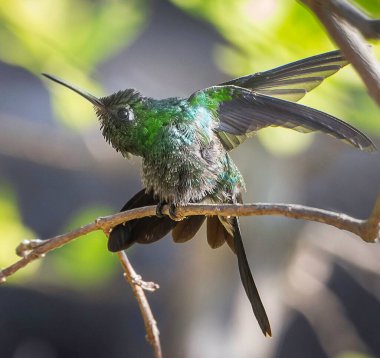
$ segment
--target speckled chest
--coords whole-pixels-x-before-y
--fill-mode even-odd
[[[214,192],[224,168],[221,160],[226,153],[216,135],[211,129],[205,132],[203,128],[199,128],[196,122],[183,122],[167,126],[157,138],[156,141],[155,150],[150,152],[143,157],[143,182],[147,189],[151,189],[161,200],[172,203],[179,204],[184,204],[201,200],[206,196]]]

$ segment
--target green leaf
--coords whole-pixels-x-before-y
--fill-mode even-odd
[[[366,13],[366,14],[373,18],[378,17],[380,16],[380,0],[355,0],[354,4],[355,3],[361,7],[363,11],[364,9]]]

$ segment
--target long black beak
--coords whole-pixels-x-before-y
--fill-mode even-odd
[[[59,78],[48,74],[42,73],[42,75],[53,81],[58,83],[72,90],[80,95],[86,99],[90,102],[95,106],[99,107],[103,107],[104,106],[102,102],[96,97],[86,91]]]

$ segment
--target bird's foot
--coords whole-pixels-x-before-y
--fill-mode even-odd
[[[156,216],[159,218],[163,218],[167,215],[163,214],[163,209],[166,204],[165,202],[161,202],[161,201],[157,204],[156,209]]]
[[[177,208],[178,207],[174,204],[170,204],[169,209],[169,217],[174,221],[181,221],[185,218],[182,216],[178,215]]]
[[[177,214],[177,206],[174,204],[170,204],[169,206],[169,210],[168,214],[169,218],[173,220],[174,221],[179,221],[183,220],[183,217]],[[165,217],[165,214],[163,214],[163,209],[166,204],[167,203],[161,202],[157,204],[156,209],[156,215],[158,218],[162,218]]]

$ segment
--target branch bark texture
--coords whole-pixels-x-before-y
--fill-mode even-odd
[[[362,79],[366,86],[370,95],[380,107],[380,66],[372,52],[370,47],[366,42],[363,37],[370,38],[380,38],[380,20],[376,19],[371,19],[362,12],[356,7],[345,0],[302,0],[300,1],[312,10],[322,23],[332,39],[341,49],[347,58],[352,64]]]
[[[296,219],[301,219],[318,222],[334,226],[340,229],[351,232],[358,236],[367,242],[374,242],[379,238],[380,222],[380,194],[371,215],[367,220],[362,220],[340,213],[300,205],[288,204],[268,204],[264,203],[250,204],[225,204],[221,205],[213,204],[191,204],[177,209],[176,214],[181,217],[196,215],[241,216],[259,216],[268,215],[283,216]],[[24,257],[15,263],[0,271],[0,279],[3,283],[9,275],[10,276],[33,261],[39,258],[49,252],[70,242],[84,235],[97,230],[101,230],[107,233],[115,226],[121,223],[135,219],[156,215],[156,206],[148,206],[127,211],[104,217],[100,217],[93,222],[70,232],[42,241],[37,246],[33,240],[29,244],[22,242],[23,249],[18,248],[18,252],[22,253]],[[169,208],[164,206],[163,213],[168,214]]]
[[[283,216],[291,218],[308,220],[331,225],[343,230],[349,231],[357,235],[367,242],[376,242],[380,235],[380,195],[379,195],[371,215],[367,220],[362,220],[340,213],[300,205],[282,204],[233,204],[216,205],[191,204],[177,209],[176,216],[183,217],[197,215],[242,216],[251,216],[272,215]],[[47,240],[39,240],[23,241],[15,250],[23,258],[4,269],[0,270],[0,283],[4,283],[8,277],[38,258],[42,257],[47,253],[68,243],[90,232],[102,230],[107,237],[111,229],[118,224],[135,219],[156,215],[156,206],[149,206],[135,209],[96,219],[94,222],[65,234],[57,236]],[[159,336],[159,331],[145,294],[143,290],[154,291],[159,286],[151,282],[145,282],[136,273],[124,251],[117,253],[124,271],[124,275],[131,287],[138,303],[144,322],[148,341],[152,347],[155,358],[162,358],[162,354]],[[170,208],[166,206],[162,209],[164,214],[168,214]]]
[[[145,329],[147,333],[147,339],[150,345],[152,346],[154,358],[162,358],[162,353],[160,341],[159,336],[159,332],[156,321],[154,317],[144,291],[144,285],[149,284],[153,287],[155,285],[154,289],[147,289],[152,291],[159,286],[152,283],[146,283],[141,280],[141,276],[137,275],[124,251],[118,252],[119,259],[124,270],[124,274],[125,278],[130,285],[132,289],[138,303],[144,322]]]

